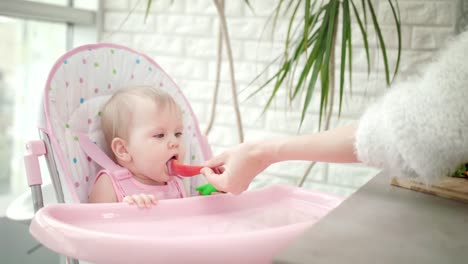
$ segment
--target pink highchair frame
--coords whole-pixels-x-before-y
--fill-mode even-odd
[[[29,229],[34,237],[53,250],[72,257],[82,257],[86,260],[106,262],[110,260],[122,262],[124,258],[111,258],[107,256],[87,255],[77,250],[84,245],[75,240],[84,238],[92,240],[97,233],[105,241],[112,244],[117,249],[125,250],[125,245],[143,247],[147,244],[157,246],[166,245],[174,247],[184,244],[189,251],[194,251],[192,243],[199,243],[214,249],[220,245],[238,245],[237,248],[247,244],[249,248],[232,249],[240,254],[250,251],[253,256],[244,256],[234,259],[223,259],[229,263],[238,263],[241,259],[245,261],[266,262],[271,261],[272,255],[287,244],[291,240],[339,204],[341,199],[331,195],[301,190],[297,188],[277,186],[258,191],[247,192],[239,196],[227,195],[208,197],[196,197],[184,199],[163,201],[147,214],[125,204],[104,204],[92,205],[84,204],[44,206],[41,187],[42,183],[38,159],[43,154],[46,159],[58,203],[66,203],[52,146],[56,144],[48,117],[46,104],[45,123],[39,129],[41,140],[30,141],[26,145],[25,163],[28,183],[31,188],[33,203],[36,214]],[[250,231],[240,230],[239,233],[226,234],[195,232],[193,237],[180,236],[179,240],[172,237],[161,237],[157,235],[142,238],[139,230],[134,234],[116,230],[95,230],[74,219],[67,216],[76,211],[85,214],[89,213],[89,219],[95,219],[97,224],[105,221],[106,217],[121,215],[127,221],[134,221],[131,216],[160,218],[156,212],[162,211],[179,218],[198,219],[206,219],[206,223],[214,225],[223,221],[228,222],[233,213],[248,216],[254,210],[260,210],[271,207],[271,202],[281,204],[278,210],[287,209],[308,210],[317,212],[300,216],[299,222],[283,223],[279,226],[268,226]],[[46,85],[46,92],[58,63],[71,54],[90,48],[112,47],[123,49],[145,57],[156,67],[160,68],[153,60],[128,48],[112,44],[85,45],[73,50],[61,57],[52,70]],[[198,260],[222,261],[224,256],[233,255],[227,248],[218,248],[210,258],[202,257]],[[201,142],[204,159],[210,158],[211,153],[205,137],[199,132],[198,125],[195,130]],[[152,256],[159,257],[166,255],[148,248],[148,252],[153,252]],[[67,262],[78,263],[77,259],[67,257]],[[151,259],[139,259],[139,255],[134,257],[141,262],[152,261]],[[172,222],[164,220],[155,223],[159,225]],[[257,250],[251,244],[254,240],[257,245]],[[150,228],[152,222],[143,222]],[[270,213],[275,217],[275,207]],[[64,249],[59,247],[64,244],[69,245]],[[182,263],[190,259],[183,260],[176,261]],[[256,218],[251,221],[264,221]],[[310,219],[306,217],[315,217],[318,219]],[[191,225],[186,220],[185,225]],[[144,244],[139,240],[146,240]],[[110,252],[108,248],[103,252]],[[99,227],[105,229],[105,225]]]
[[[62,185],[57,168],[57,163],[53,154],[53,142],[55,142],[49,119],[48,102],[48,88],[50,85],[51,79],[57,70],[61,61],[71,56],[84,50],[104,48],[104,47],[124,49],[134,53],[146,59],[163,72],[165,71],[151,58],[144,54],[133,50],[127,47],[109,43],[99,43],[86,45],[76,48],[62,55],[57,61],[49,74],[45,87],[45,98],[43,101],[45,114],[44,115],[45,120],[41,120],[41,127],[39,127],[39,135],[42,140],[32,140],[27,142],[25,146],[26,149],[24,159],[25,169],[28,185],[31,189],[31,195],[34,211],[35,213],[44,206],[43,196],[41,187],[42,183],[42,179],[39,161],[39,157],[44,156],[48,167],[52,184],[54,188],[56,198],[58,203],[65,203],[65,198]],[[211,150],[208,145],[207,140],[201,133],[198,127],[198,123],[196,123],[195,132],[202,143],[201,147],[205,160],[212,156]],[[67,258],[68,262],[78,263],[76,259]],[[75,201],[79,201],[76,195],[71,195]],[[195,116],[192,109],[190,107],[191,115]],[[184,97],[185,101],[188,103],[187,99]],[[166,75],[170,78],[167,72]]]

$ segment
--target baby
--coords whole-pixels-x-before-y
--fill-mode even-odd
[[[182,140],[183,122],[180,108],[170,95],[159,89],[148,86],[139,86],[128,88],[124,88],[115,93],[102,109],[101,124],[106,142],[112,151],[114,162],[123,167],[124,175],[117,175],[105,170],[99,172],[89,197],[89,202],[93,203],[118,202],[126,202],[130,204],[136,204],[140,207],[149,207],[160,199],[182,198],[186,196],[183,181],[177,177],[168,175],[167,163],[172,159],[184,161],[185,150]]]

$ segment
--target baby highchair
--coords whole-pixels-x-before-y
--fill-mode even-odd
[[[136,85],[154,85],[163,89],[171,95],[182,109],[184,117],[184,141],[187,148],[185,164],[199,164],[212,156],[206,139],[200,132],[196,118],[187,100],[170,76],[154,61],[147,56],[125,47],[113,44],[93,44],[75,48],[58,59],[47,79],[39,130],[42,139],[28,142],[25,164],[36,212],[30,226],[30,231],[34,238],[50,249],[66,256],[75,262],[79,260],[101,263],[267,263],[293,239],[339,204],[342,200],[332,195],[283,186],[272,186],[262,189],[249,191],[237,196],[229,194],[206,196],[197,196],[196,187],[204,183],[204,177],[183,178],[191,189],[186,191],[197,197],[181,199],[163,200],[148,210],[121,203],[109,204],[87,204],[88,193],[101,166],[106,166],[108,150],[105,146],[100,127],[100,108],[121,87]],[[41,188],[42,183],[38,158],[45,155],[58,204],[43,206]]]

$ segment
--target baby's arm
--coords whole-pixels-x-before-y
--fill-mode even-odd
[[[88,201],[91,203],[113,203],[118,202],[118,199],[113,187],[113,185],[109,175],[105,174],[102,174],[97,180],[92,188]]]

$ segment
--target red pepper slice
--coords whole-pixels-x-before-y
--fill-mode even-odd
[[[175,160],[171,160],[168,167],[169,169],[169,174],[173,175],[177,175],[187,177],[191,177],[200,174],[200,170],[204,167],[202,166],[188,165],[181,164],[179,163]]]

